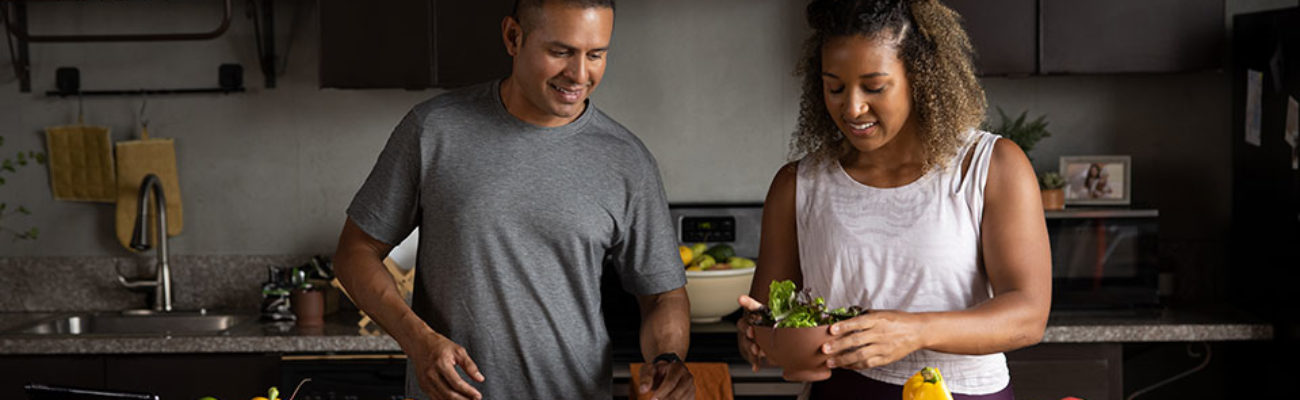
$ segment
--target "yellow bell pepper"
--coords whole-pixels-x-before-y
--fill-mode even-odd
[[[905,383],[902,396],[903,400],[951,400],[953,399],[945,384],[943,379],[938,369],[931,367],[925,367],[914,375]]]

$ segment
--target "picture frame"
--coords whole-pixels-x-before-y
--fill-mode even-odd
[[[1094,156],[1060,156],[1059,171],[1065,182],[1065,205],[1131,205],[1131,157],[1127,155],[1096,155]]]

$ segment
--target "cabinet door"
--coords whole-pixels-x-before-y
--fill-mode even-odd
[[[1042,24],[1042,73],[1062,73],[1180,72],[1221,68],[1225,39],[1224,0],[1096,0],[1088,1],[1066,0],[1041,0]]]
[[[104,389],[104,359],[96,356],[40,356],[8,356],[0,357],[0,399],[27,399],[23,386],[29,383],[97,389]]]
[[[482,0],[474,1],[452,0],[434,0],[436,4],[434,21],[434,55],[435,85],[439,87],[454,87],[468,85],[504,77],[510,72],[511,60],[503,43],[501,27],[503,18],[512,12],[513,0]]]
[[[245,399],[257,396],[266,396],[267,389],[280,384],[279,356],[255,354],[187,354],[183,355],[128,355],[106,357],[104,379],[109,389],[147,392],[158,395],[163,399],[196,399],[206,396],[211,396],[221,399]]]
[[[1037,72],[1038,41],[1038,25],[1037,0],[948,0],[946,3],[963,17],[964,24],[975,51],[975,63],[978,74],[982,76],[1029,75]]]
[[[1038,345],[1006,353],[1015,397],[1023,399],[1059,399],[1070,396],[1092,400],[1118,400],[1122,398],[1123,360],[1121,343],[1060,344],[1060,343]]]
[[[321,39],[320,62],[320,87],[335,88],[398,88],[417,89],[430,87],[433,83],[432,61],[433,51],[431,32],[432,3],[428,0],[389,0],[381,2],[372,2],[345,0],[321,0],[320,5]]]

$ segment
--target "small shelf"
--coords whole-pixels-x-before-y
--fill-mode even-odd
[[[1158,210],[1154,209],[1109,208],[1072,208],[1068,207],[1063,210],[1049,210],[1044,212],[1047,219],[1080,219],[1103,218],[1155,218],[1159,216]]]
[[[95,90],[74,92],[52,91],[47,91],[46,96],[68,97],[85,96],[130,96],[153,95],[186,94],[195,94],[216,93],[225,94],[246,92],[244,87],[235,87],[233,88],[198,88],[176,89],[148,89],[126,90]]]

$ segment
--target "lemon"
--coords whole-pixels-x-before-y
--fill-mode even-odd
[[[697,243],[692,246],[692,250],[694,255],[698,256],[702,254],[706,251],[707,247],[708,246],[704,243]]]
[[[694,257],[694,253],[692,249],[688,247],[683,245],[684,246],[679,246],[679,250],[680,256],[684,265],[689,265]]]

